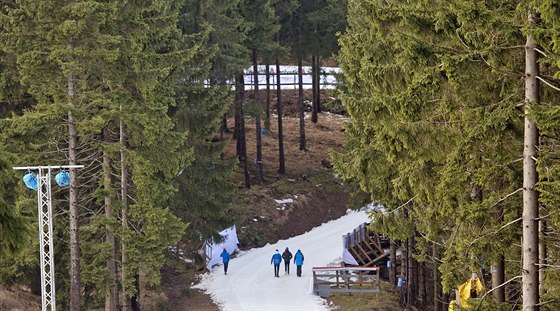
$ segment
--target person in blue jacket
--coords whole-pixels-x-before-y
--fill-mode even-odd
[[[282,257],[279,252],[277,248],[275,252],[271,259],[271,264],[274,264],[274,271],[275,277],[279,277],[279,271],[280,265],[282,261]]]
[[[222,253],[221,253],[220,257],[222,257],[224,268],[224,272],[226,276],[227,274],[228,266],[230,258],[230,254],[227,252],[226,248],[224,248]]]
[[[297,270],[297,276],[300,277],[301,277],[302,271],[302,267],[304,260],[304,256],[299,248],[294,257],[294,263],[296,264]]]

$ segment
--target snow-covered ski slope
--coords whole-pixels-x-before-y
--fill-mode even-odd
[[[358,212],[348,212],[345,216],[321,225],[302,235],[291,238],[287,240],[282,240],[275,244],[243,252],[231,260],[228,269],[228,275],[224,275],[222,265],[215,266],[212,272],[205,274],[197,288],[205,289],[215,302],[225,311],[298,311],[329,310],[325,300],[311,293],[312,281],[311,267],[326,266],[342,256],[342,236],[368,220],[365,210]],[[280,278],[275,278],[271,258],[277,248],[281,254],[287,246],[293,254],[300,248],[305,257],[302,277],[296,277],[296,268],[292,261],[290,268],[290,275],[284,275],[284,263],[280,267]]]

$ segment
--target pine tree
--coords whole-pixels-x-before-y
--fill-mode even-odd
[[[4,254],[12,254],[17,252],[24,248],[23,241],[26,241],[29,237],[30,232],[26,226],[26,218],[16,209],[15,202],[15,197],[12,190],[15,188],[12,171],[9,165],[12,160],[10,155],[5,152],[3,146],[0,144],[0,231],[2,238],[0,241],[0,251]]]
[[[439,4],[439,12],[434,19],[429,13],[430,4],[398,2],[391,5],[358,3],[351,1],[349,8],[349,33],[343,37],[341,62],[348,88],[343,98],[352,120],[348,133],[353,151],[336,162],[339,168],[360,182],[363,189],[390,209],[406,209],[414,224],[413,230],[418,230],[426,240],[416,246],[421,255],[428,250],[423,244],[445,240],[443,275],[444,291],[448,291],[462,280],[468,272],[462,259],[467,256],[466,264],[472,269],[488,264],[494,255],[488,249],[507,249],[519,232],[509,227],[501,232],[501,224],[485,222],[494,213],[488,206],[502,205],[516,207],[511,200],[518,191],[520,166],[506,166],[508,171],[498,170],[493,163],[512,163],[520,155],[518,107],[519,87],[514,74],[520,63],[520,50],[498,47],[496,42],[508,42],[512,47],[518,44],[521,33],[509,26],[515,15],[515,6],[511,4],[494,7],[490,3],[478,4],[463,2],[449,5]],[[402,219],[400,211],[397,215],[377,215],[376,228],[389,232],[396,238],[408,219]],[[472,228],[485,232],[499,232],[505,243],[496,248],[496,240],[483,236],[477,238],[473,248]],[[515,220],[518,208],[505,209],[504,222]],[[374,175],[376,180],[387,180],[381,185],[370,182]],[[499,70],[488,71],[487,63]],[[474,189],[479,189],[484,196],[478,197]],[[486,35],[492,26],[494,37]],[[495,71],[512,73],[510,77]],[[480,159],[494,159],[488,163]]]
[[[227,142],[218,139],[221,118],[229,108],[231,101],[231,92],[225,82],[242,65],[227,64],[225,57],[243,64],[242,60],[234,57],[233,51],[228,51],[221,39],[227,33],[236,34],[235,29],[220,29],[225,28],[221,21],[225,16],[217,14],[234,8],[230,3],[218,2],[218,12],[212,10],[216,6],[201,6],[199,1],[183,6],[183,12],[196,12],[197,16],[186,16],[179,21],[184,34],[191,39],[192,43],[199,47],[193,58],[178,73],[179,82],[176,88],[176,106],[173,110],[173,116],[179,128],[189,132],[188,145],[193,149],[194,161],[174,180],[180,188],[173,200],[173,209],[184,221],[189,223],[186,238],[191,246],[198,247],[206,240],[217,235],[225,227],[231,225],[231,219],[227,216],[235,186],[227,177],[233,172],[234,162],[221,160]],[[205,80],[210,76],[210,85],[205,85]],[[242,38],[244,33],[237,33],[238,38]],[[191,5],[198,6],[196,11]],[[241,46],[237,46],[240,50],[245,51]],[[191,68],[199,68],[195,72]]]
[[[120,180],[114,180],[113,187],[100,191],[104,183],[99,180],[101,175],[102,150],[106,151],[105,156],[112,158],[112,163],[120,163],[121,143],[109,137],[102,143],[103,129],[114,131],[124,127],[126,134],[124,160],[129,170],[125,172],[125,183],[133,202],[121,217],[130,221],[117,231],[121,242],[128,247],[123,251],[127,256],[123,286],[129,299],[135,290],[132,285],[136,275],[146,276],[149,283],[157,283],[165,247],[180,236],[184,226],[167,208],[175,188],[171,181],[189,160],[183,143],[185,135],[177,131],[168,115],[168,107],[174,105],[171,73],[182,61],[182,55],[192,55],[185,49],[179,52],[180,32],[177,28],[178,7],[168,1],[144,5],[117,3],[72,2],[62,9],[57,2],[44,1],[39,6],[32,2],[23,2],[16,8],[10,9],[5,17],[11,21],[3,31],[8,40],[5,51],[17,57],[22,82],[38,103],[33,109],[10,121],[7,135],[23,137],[11,144],[23,161],[29,159],[54,161],[66,158],[59,150],[67,150],[60,120],[67,119],[67,112],[71,110],[77,130],[75,134],[78,142],[76,161],[89,167],[80,184],[82,213],[85,237],[80,238],[83,250],[86,289],[99,288],[86,291],[86,301],[96,304],[98,300],[89,299],[89,295],[97,295],[110,286],[111,270],[98,275],[100,265],[104,265],[111,248],[99,243],[108,224],[117,225],[116,221],[89,211],[99,211],[100,202],[92,199],[116,193]],[[79,294],[71,299],[70,308],[79,311]],[[79,278],[72,276],[73,284],[79,283]],[[30,39],[24,42],[17,39],[22,36]],[[160,162],[162,153],[166,155],[166,161]],[[64,285],[57,288],[64,293]],[[68,99],[73,99],[73,105],[68,104]]]

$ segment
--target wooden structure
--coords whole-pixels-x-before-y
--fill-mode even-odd
[[[324,298],[329,297],[330,293],[376,293],[380,292],[379,267],[312,267],[313,279],[313,292]]]
[[[359,226],[349,233],[343,236],[344,241],[344,245],[356,260],[360,266],[372,266],[381,263],[386,264],[389,254],[390,240],[368,229],[368,225],[365,223]]]

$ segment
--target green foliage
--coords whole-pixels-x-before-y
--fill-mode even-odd
[[[522,71],[524,67],[524,34],[517,25],[525,22],[520,11],[523,6],[517,2],[471,1],[394,1],[390,2],[349,1],[348,30],[340,39],[341,51],[339,58],[346,86],[340,97],[351,119],[346,128],[348,151],[336,156],[335,167],[347,179],[353,180],[376,201],[388,209],[371,217],[374,228],[395,238],[402,238],[416,232],[422,237],[416,251],[422,253],[432,244],[437,243],[445,246],[440,269],[445,292],[458,285],[471,270],[487,269],[498,254],[513,254],[511,260],[518,261],[521,250],[515,246],[520,237],[520,227],[517,221],[521,213],[522,166],[519,160],[523,146],[523,111],[518,107],[523,98]],[[550,104],[546,110],[534,107],[535,114],[552,121],[549,128],[556,127]],[[544,91],[553,100],[559,95]],[[432,14],[434,6],[438,8],[436,15]]]
[[[189,13],[189,18],[180,19],[179,24],[185,35],[190,38],[197,37],[197,51],[192,59],[188,61],[185,67],[178,70],[177,77],[180,82],[175,85],[176,105],[171,112],[178,128],[190,134],[187,141],[195,159],[175,177],[174,182],[178,189],[173,198],[172,204],[174,213],[190,224],[184,236],[190,247],[198,248],[205,239],[217,236],[218,232],[231,225],[231,218],[227,214],[230,208],[235,186],[228,178],[233,171],[235,162],[221,160],[227,143],[217,137],[221,119],[228,109],[232,100],[230,91],[223,83],[246,65],[248,50],[242,44],[246,37],[246,21],[242,19],[236,1],[215,1],[214,5],[203,6],[197,1],[184,5],[183,10]],[[225,20],[231,21],[238,28],[233,28],[228,24],[221,24]],[[210,86],[203,83],[210,76]],[[199,68],[195,72],[189,68]]]
[[[9,156],[0,145],[0,236],[3,236],[0,240],[0,252],[5,253],[13,253],[19,251],[24,245],[24,241],[27,241],[30,233],[26,225],[26,218],[16,209],[15,200],[16,199],[11,190],[15,188],[14,180],[10,164],[12,156]]]

